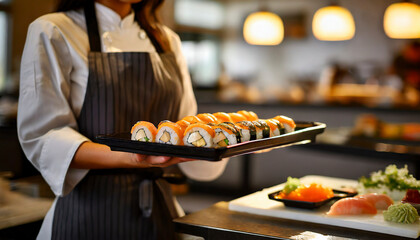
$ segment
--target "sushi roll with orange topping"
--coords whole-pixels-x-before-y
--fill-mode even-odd
[[[235,123],[235,124],[237,128],[240,132],[241,138],[241,142],[244,142],[252,140],[256,140],[256,129],[254,124],[250,121],[243,121]]]
[[[296,125],[293,119],[282,115],[280,115],[273,118],[277,120],[284,125],[287,134],[288,133],[293,132],[295,129]]]
[[[251,111],[250,111],[240,110],[242,111],[238,111],[237,113],[242,115],[249,121],[255,121],[259,119],[259,118],[256,113],[255,113]]]
[[[165,121],[160,124],[157,130],[156,138],[155,142],[160,143],[174,145],[183,145],[183,140],[182,142],[183,136],[183,132],[181,127],[177,124],[173,122],[169,121]]]
[[[185,120],[180,120],[175,123],[178,124],[178,126],[180,126],[182,130],[182,132],[185,132],[185,129],[190,125],[192,124]]]
[[[146,142],[154,142],[157,131],[156,127],[151,123],[146,121],[139,121],[132,127],[131,132],[131,140]]]
[[[219,122],[219,123],[226,122],[232,122],[232,120],[229,115],[230,114],[228,114],[224,112],[217,112],[212,114],[214,115],[212,116],[216,117]]]
[[[238,113],[228,113],[231,119],[231,122],[234,123],[242,121],[247,121],[247,118],[244,116]]]
[[[219,123],[218,119],[211,114],[207,113],[200,113],[202,114],[198,114],[196,117],[200,119],[202,122],[207,123],[212,123],[216,124]]]
[[[192,124],[186,128],[183,139],[184,145],[188,146],[203,147],[213,147],[213,139],[215,135],[215,130],[210,126],[206,124],[202,123],[194,123],[196,124]]]
[[[199,123],[203,123],[203,121],[196,116],[187,116],[182,119],[183,120],[184,120],[190,123],[190,124]]]
[[[257,139],[261,139],[270,137],[270,128],[266,122],[262,120],[258,120],[256,121],[252,121],[256,128],[256,137]]]
[[[240,143],[240,133],[234,127],[227,123],[223,123],[212,126],[215,131],[215,135],[213,139],[213,143],[215,147],[225,147],[229,145],[233,145],[238,143],[239,141]]]
[[[266,122],[270,129],[270,137],[278,136],[285,133],[285,129],[282,123],[275,119],[263,119],[265,120],[262,120]]]

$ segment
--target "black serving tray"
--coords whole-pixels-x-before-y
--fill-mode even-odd
[[[304,144],[314,142],[317,135],[323,132],[326,127],[325,123],[311,122],[296,122],[296,130],[293,132],[274,137],[256,140],[254,140],[225,147],[213,148],[207,148],[187,146],[180,146],[149,142],[132,141],[130,133],[120,133],[108,135],[100,135],[96,137],[97,142],[107,145],[114,151],[121,151],[128,152],[151,155],[166,156],[189,158],[213,161],[218,161],[224,158],[247,154],[262,150],[274,148],[284,147],[297,144]]]
[[[352,197],[358,194],[356,193],[358,192],[349,192],[341,190],[333,189],[334,195],[334,196],[330,198],[323,201],[315,202],[301,201],[285,199],[278,199],[274,197],[282,191],[282,190],[272,193],[268,194],[269,199],[275,200],[276,201],[283,202],[285,206],[298,208],[313,209],[318,208],[331,201],[347,197]]]

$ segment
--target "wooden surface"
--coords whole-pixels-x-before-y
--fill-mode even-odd
[[[0,209],[0,229],[3,229],[20,225],[37,221],[42,220],[48,211],[52,204],[54,199],[44,198],[32,198],[15,192],[7,191],[4,190],[0,192],[1,196]]]
[[[302,239],[310,239],[301,237],[307,236],[319,236],[319,234],[326,236],[356,239],[367,239],[396,240],[395,236],[332,226],[297,221],[257,215],[231,211],[228,208],[228,202],[220,202],[208,208],[174,220],[176,230],[179,232],[203,237],[207,240],[226,239],[256,240],[263,239],[295,239],[299,237]],[[409,239],[407,238],[402,238],[398,237],[398,239]]]

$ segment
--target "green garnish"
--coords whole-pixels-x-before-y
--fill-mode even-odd
[[[374,172],[370,174],[370,177],[364,177],[359,178],[359,183],[363,184],[364,188],[379,188],[384,186],[392,190],[400,190],[415,189],[420,190],[420,181],[416,180],[413,175],[408,173],[407,165],[403,168],[398,169],[395,165],[390,165],[386,167],[385,172],[381,171]]]
[[[145,142],[149,142],[151,140],[147,137],[144,138]]]
[[[227,144],[225,145],[229,145],[229,140],[225,138],[223,141]]]
[[[282,191],[286,194],[288,194],[296,189],[300,186],[300,180],[297,178],[293,178],[289,176],[285,185],[285,186]]]
[[[393,222],[409,224],[413,223],[417,221],[419,217],[417,210],[411,204],[407,203],[396,203],[398,204],[391,205],[388,209],[383,212],[384,219],[387,221],[391,221]]]

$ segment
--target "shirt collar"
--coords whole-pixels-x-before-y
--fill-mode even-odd
[[[95,2],[96,11],[99,24],[101,24],[103,30],[113,30],[117,28],[124,29],[132,27],[135,23],[134,19],[135,15],[133,10],[131,10],[130,14],[125,17],[122,20],[118,13],[109,8],[104,5],[97,2]]]

